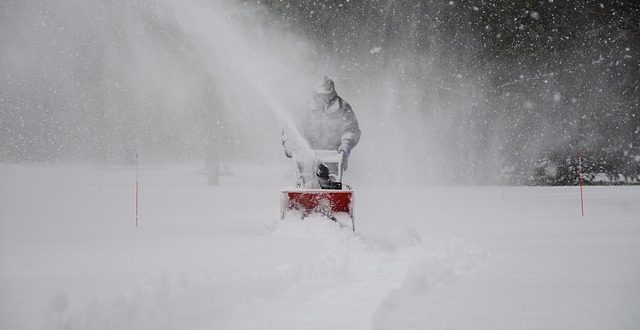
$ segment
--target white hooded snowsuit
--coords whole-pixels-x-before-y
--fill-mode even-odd
[[[340,97],[336,95],[331,101],[327,104],[315,100],[311,102],[309,110],[301,128],[301,134],[307,141],[311,149],[336,150],[345,152],[348,157],[353,148],[358,144],[361,133],[357,119],[350,105]],[[285,130],[282,140],[286,155],[290,156],[292,151],[297,149],[295,144]]]

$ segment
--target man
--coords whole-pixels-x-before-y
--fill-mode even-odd
[[[336,91],[334,81],[328,77],[324,77],[315,88],[313,98],[309,105],[308,113],[302,127],[302,135],[308,143],[311,149],[316,150],[336,150],[342,155],[342,170],[347,170],[348,158],[353,148],[358,144],[361,133],[356,117],[350,105],[339,96]],[[282,139],[285,155],[290,158],[296,147],[294,141],[284,132]]]

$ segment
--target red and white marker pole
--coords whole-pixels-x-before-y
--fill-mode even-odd
[[[579,178],[580,198],[581,212],[581,216],[584,216],[584,209],[583,190],[583,183],[582,174],[581,159],[581,155],[580,153],[578,154],[579,160],[579,165],[578,170]]]

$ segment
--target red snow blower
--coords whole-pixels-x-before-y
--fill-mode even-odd
[[[296,188],[283,190],[281,198],[281,219],[285,219],[285,215],[294,214],[303,219],[312,214],[320,214],[336,222],[343,224],[347,221],[351,222],[352,229],[355,233],[354,204],[354,196],[352,188],[342,183],[342,156],[335,150],[313,150],[312,154],[304,155],[297,153],[293,153],[293,171],[296,182]]]

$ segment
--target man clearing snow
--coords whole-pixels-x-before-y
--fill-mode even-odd
[[[352,149],[356,146],[359,141],[361,133],[356,117],[350,105],[339,96],[336,91],[334,81],[328,77],[324,77],[315,88],[313,98],[310,103],[306,117],[303,123],[301,133],[308,143],[311,149],[316,150],[337,150],[342,157],[342,171],[346,170],[348,158]],[[290,135],[285,130],[282,137],[282,142],[286,156],[291,158],[297,147]]]
[[[296,189],[286,189],[282,191],[281,202],[281,219],[285,218],[287,213],[292,212],[298,217],[303,218],[311,214],[319,214],[336,222],[341,222],[340,218],[346,215],[354,232],[355,230],[353,189],[349,186],[342,183],[343,173],[347,167],[347,161],[351,151],[357,144],[360,138],[361,132],[355,115],[349,104],[336,94],[334,80],[324,77],[316,87],[304,121],[300,126],[300,132],[293,127],[287,127],[290,131],[283,131],[282,139],[285,155],[294,161],[294,177],[296,181]]]

